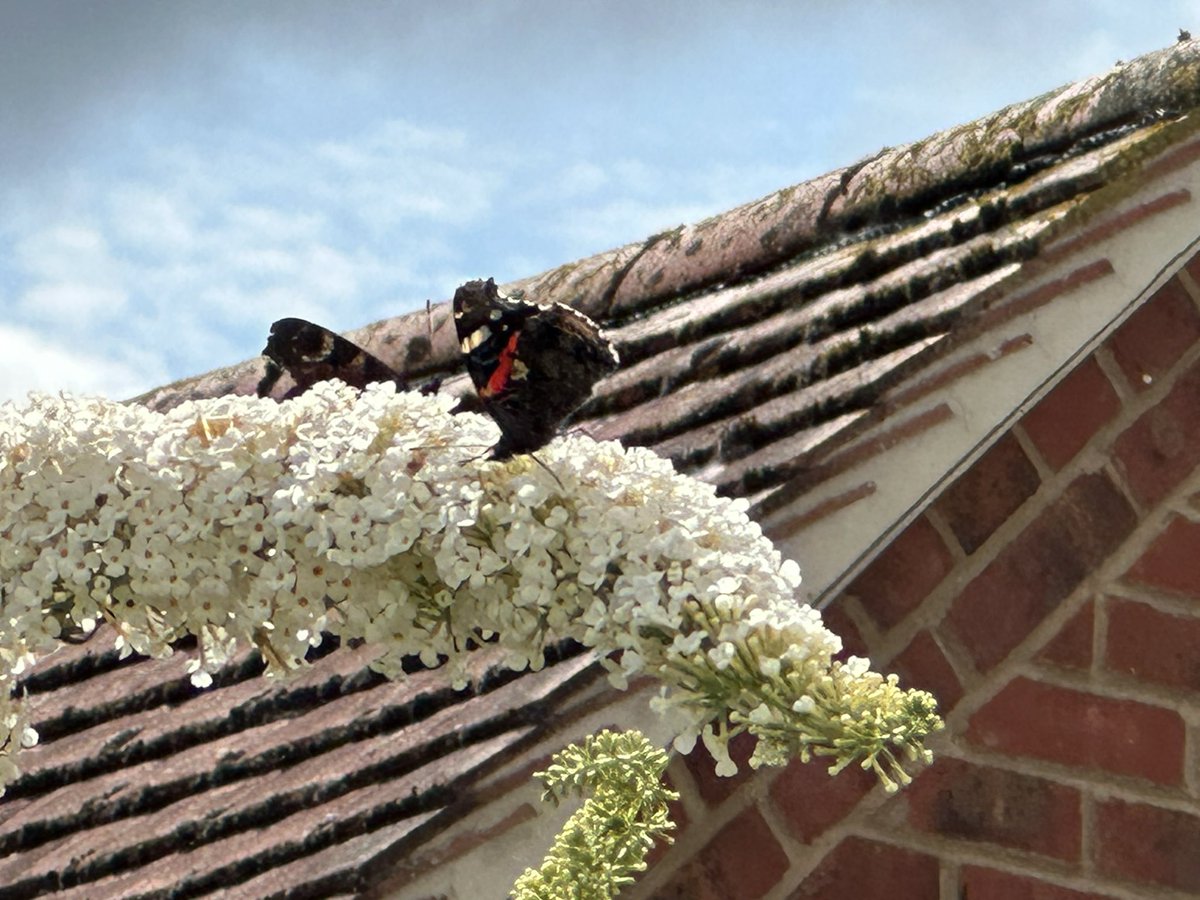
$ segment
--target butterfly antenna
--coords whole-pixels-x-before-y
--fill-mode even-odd
[[[452,449],[463,449],[471,447],[481,447],[482,449],[477,455],[467,458],[464,462],[474,461],[483,457],[486,452],[490,449],[491,445],[485,444],[455,444]],[[446,445],[417,445],[405,449],[412,450],[428,451],[432,450],[447,449]]]
[[[422,395],[428,396],[437,394],[441,387],[443,380],[442,376],[436,374],[420,386],[419,390]],[[427,297],[426,304],[427,332],[428,332],[429,351],[432,355],[432,351],[434,336],[434,330],[432,322],[432,302]]]
[[[532,452],[528,455],[551,476],[559,486],[559,487],[565,491],[565,487],[562,482],[553,470],[551,470],[536,454]]]
[[[573,423],[563,430],[562,434],[575,436],[580,435],[596,440],[593,436],[587,424],[583,423]]]

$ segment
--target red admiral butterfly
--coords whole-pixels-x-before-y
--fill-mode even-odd
[[[500,295],[493,279],[468,282],[456,290],[453,307],[456,328],[469,373],[482,406],[500,426],[501,437],[489,454],[496,461],[539,449],[556,436],[560,423],[588,398],[595,383],[618,366],[618,354],[591,318],[563,304],[542,305]],[[296,383],[282,399],[298,396],[318,381],[337,378],[360,389],[373,382],[392,381],[402,390],[408,388],[407,379],[361,347],[321,326],[295,317],[273,323],[265,350],[266,372],[255,389],[260,398],[267,395],[286,371]],[[420,388],[425,394],[437,391],[437,380]],[[472,408],[473,404],[461,401],[454,412]]]
[[[453,302],[453,315],[467,369],[483,406],[501,429],[501,438],[491,450],[490,459],[503,460],[517,454],[534,452],[556,436],[560,424],[590,396],[594,383],[617,368],[620,360],[613,346],[590,317],[563,304],[542,305],[500,294],[493,280],[468,282],[457,289]]]

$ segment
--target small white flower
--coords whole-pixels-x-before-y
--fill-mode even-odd
[[[724,735],[718,735],[710,725],[705,727],[701,734],[705,747],[716,762],[715,773],[722,777],[729,777],[737,773],[737,766],[730,757],[728,749],[728,738]]]
[[[844,667],[851,677],[860,677],[869,673],[870,669],[870,659],[854,656],[850,656],[845,660]]]
[[[735,644],[729,641],[723,641],[707,653],[714,666],[719,671],[728,667],[737,654],[737,650]]]
[[[770,657],[760,657],[758,660],[760,672],[767,678],[775,678],[779,676],[781,671],[782,663],[781,659]]]
[[[704,636],[702,632],[698,631],[694,631],[688,634],[677,634],[673,639],[671,645],[672,650],[685,657],[689,657],[698,651],[701,645]]]
[[[26,750],[36,745],[39,741],[40,737],[36,729],[31,726],[26,725],[21,729],[20,746]]]
[[[794,560],[788,559],[783,561],[780,567],[779,572],[780,577],[793,589],[797,588],[801,583],[801,571],[799,565]]]
[[[770,708],[765,703],[761,703],[750,711],[746,718],[750,722],[754,724],[764,725],[771,724],[774,720],[774,716]]]

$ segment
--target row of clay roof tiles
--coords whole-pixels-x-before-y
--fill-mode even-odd
[[[945,335],[1051,238],[1073,207],[1160,144],[1162,126],[1200,97],[1194,49],[1189,44],[1143,57],[1110,72],[904,147],[887,149],[866,160],[689,227],[685,226],[515,284],[541,301],[558,300],[574,304],[607,325],[621,353],[623,368],[602,383],[576,419],[590,434],[652,448],[728,493],[761,501],[865,419],[884,390],[945,349]],[[415,378],[438,375],[448,391],[467,392],[446,307],[440,306],[351,335]],[[143,397],[156,408],[229,389],[248,392],[259,370],[252,364]]]
[[[610,326],[626,365],[600,387],[579,422],[595,435],[651,445],[729,493],[751,496],[762,504],[807,464],[845,441],[872,415],[886,386],[913,382],[929,355],[942,352],[948,335],[969,328],[989,296],[1070,219],[1072,210],[1159,145],[1177,112],[1195,108],[1200,98],[1200,51],[1187,43],[928,139],[892,150],[713,218],[518,283],[539,299],[572,302]],[[249,655],[226,668],[207,692],[191,688],[184,669],[189,649],[166,661],[118,659],[104,634],[42,662],[24,681],[43,742],[24,757],[26,771],[0,802],[0,900],[60,890],[68,897],[328,897],[364,890],[386,861],[402,857],[461,814],[480,775],[544,735],[565,703],[596,677],[585,656],[570,655],[540,672],[518,676],[492,674],[485,658],[472,691],[451,693],[437,672],[415,671],[404,685],[385,682],[369,672],[367,648],[330,647],[297,680],[269,684],[258,677],[262,663]],[[352,335],[414,378],[458,371],[457,347],[444,305]],[[256,360],[153,392],[142,401],[163,409],[193,397],[252,391],[262,367]],[[446,388],[464,390],[460,375]]]
[[[359,840],[375,844],[383,827],[395,842],[453,803],[462,786],[541,731],[551,709],[597,677],[575,646],[550,654],[550,667],[535,679],[497,668],[495,654],[480,653],[475,681],[467,691],[452,691],[439,672],[415,667],[407,682],[391,682],[368,669],[371,651],[326,642],[307,671],[282,682],[266,680],[258,653],[246,653],[219,672],[211,690],[194,689],[184,668],[195,650],[184,645],[170,660],[118,659],[111,633],[101,632],[92,645],[68,649],[25,679],[43,743],[24,758],[25,771],[0,804],[0,898],[34,897],[46,891],[68,891],[67,896],[197,896],[298,861],[327,848]]]

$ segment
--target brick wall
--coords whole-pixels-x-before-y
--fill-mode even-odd
[[[935,747],[938,760],[899,795],[888,797],[857,769],[831,779],[818,764],[718,780],[702,750],[672,768],[686,824],[634,895],[661,898],[872,898],[939,900],[1077,900],[1081,898],[1179,898],[1200,896],[1200,288],[1200,264],[1193,260],[1003,436],[878,558],[826,613],[852,651],[938,695],[949,727]]]

